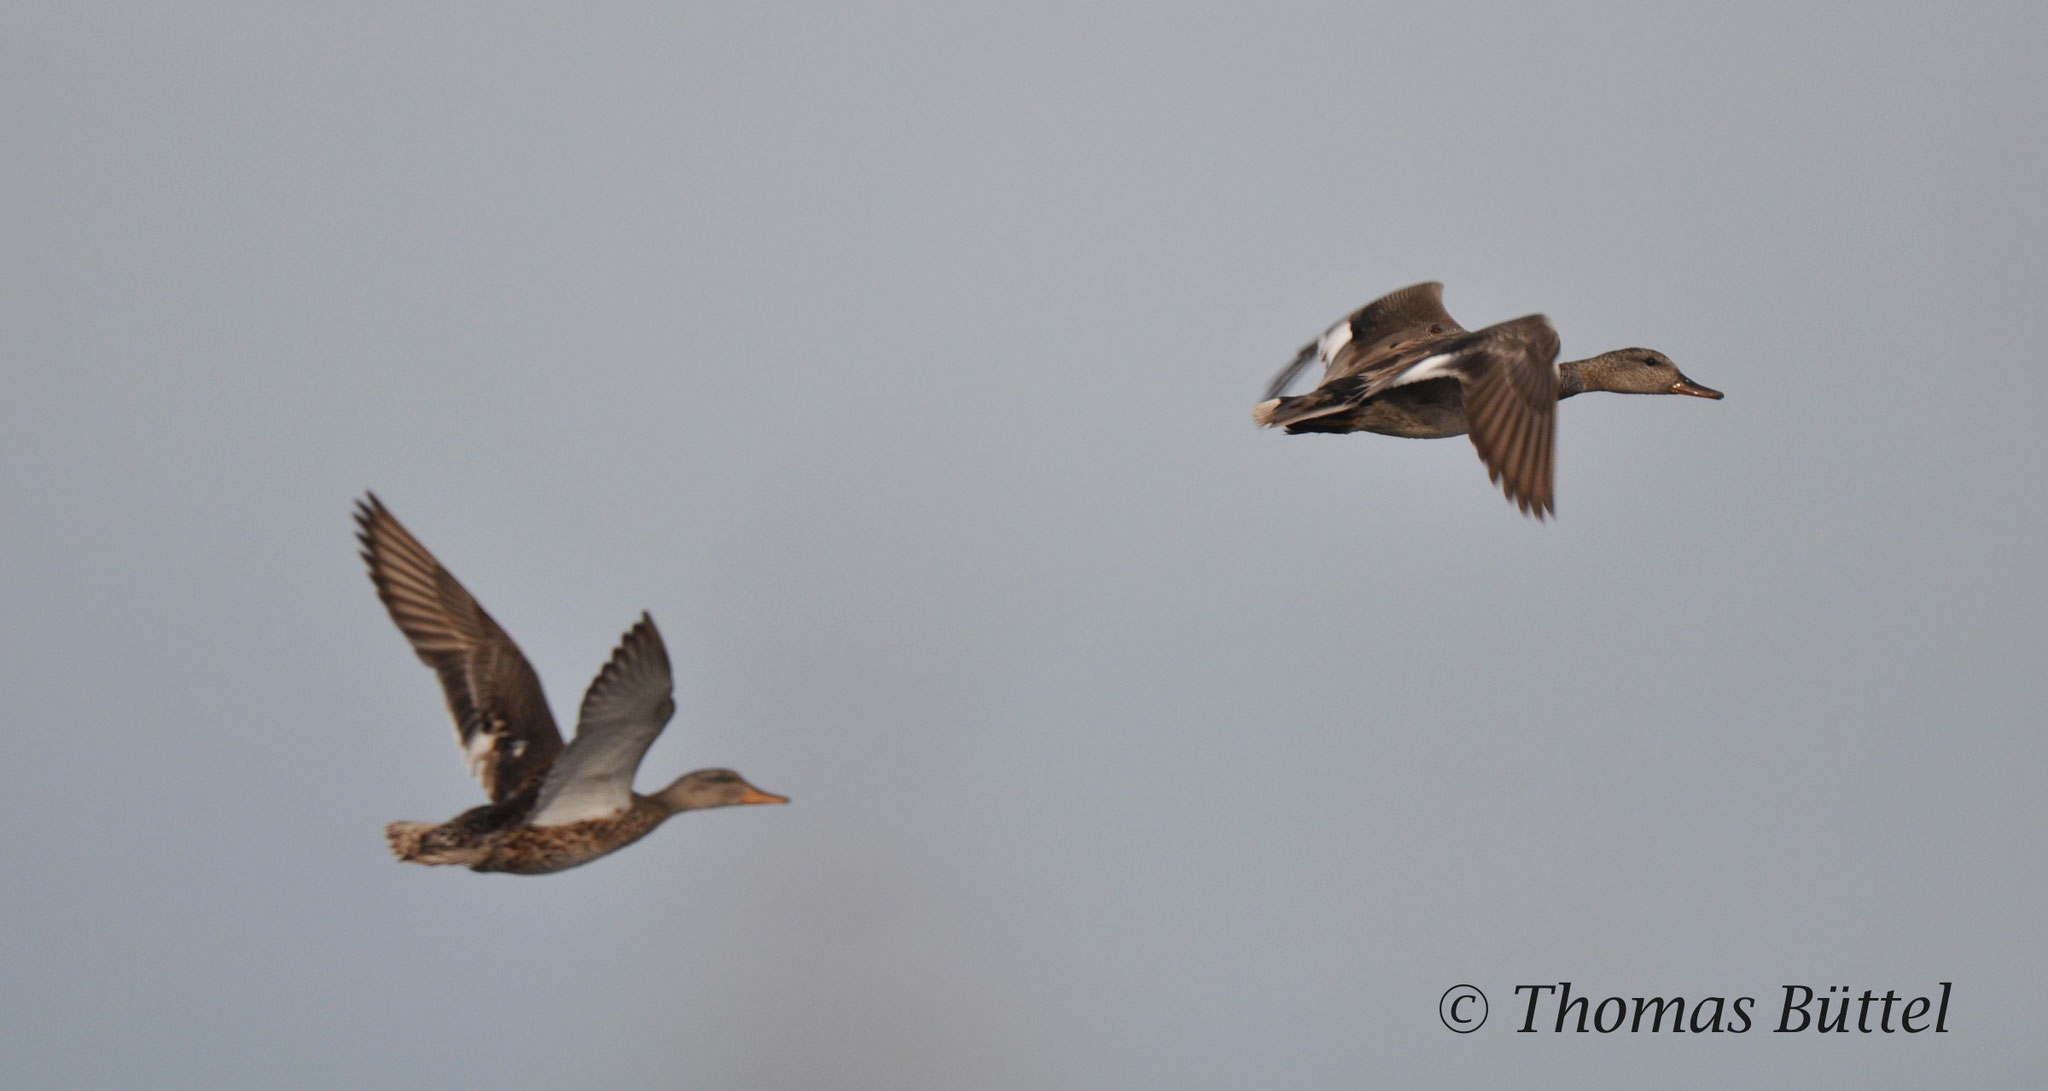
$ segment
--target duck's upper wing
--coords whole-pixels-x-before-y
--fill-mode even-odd
[[[1368,304],[1329,328],[1320,339],[1308,343],[1268,386],[1267,399],[1277,397],[1311,361],[1322,360],[1325,369],[1322,384],[1357,375],[1429,341],[1465,333],[1442,306],[1440,282],[1425,282],[1392,292]]]
[[[428,550],[415,539],[371,493],[359,502],[356,514],[363,557],[381,600],[422,661],[439,675],[468,765],[494,802],[508,798],[545,772],[564,748],[537,675],[514,642]]]
[[[645,612],[624,637],[583,698],[576,736],[549,771],[529,823],[538,826],[564,825],[617,814],[632,804],[632,778],[646,753],[675,711],[670,663],[658,630]]]
[[[1554,427],[1559,387],[1554,363],[1560,349],[1558,335],[1545,316],[1531,315],[1450,340],[1372,378],[1364,396],[1371,396],[1400,385],[1453,376],[1460,381],[1469,435],[1491,475],[1523,512],[1541,517],[1554,511],[1553,492]]]

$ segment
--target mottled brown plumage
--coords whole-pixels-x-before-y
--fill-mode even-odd
[[[387,826],[386,835],[399,859],[430,865],[460,865],[476,870],[536,874],[564,870],[608,854],[638,840],[676,812],[722,806],[787,802],[787,798],[759,791],[729,769],[706,769],[687,774],[652,796],[631,791],[632,778],[645,753],[675,711],[668,655],[651,618],[643,612],[585,694],[575,739],[564,748],[535,673],[511,639],[437,560],[370,494],[358,507],[359,541],[380,597],[421,658],[439,674],[464,750],[492,801],[440,824],[398,821]]]
[[[1585,360],[1555,363],[1560,347],[1556,332],[1544,315],[1531,315],[1473,332],[1464,331],[1441,306],[1441,283],[1428,282],[1399,290],[1368,304],[1304,347],[1276,377],[1253,414],[1256,424],[1285,427],[1288,433],[1369,431],[1417,439],[1469,434],[1491,477],[1522,510],[1539,518],[1554,512],[1553,479],[1556,402],[1587,390],[1657,394],[1684,394],[1719,399],[1722,394],[1691,382],[1662,353],[1640,348],[1619,349]],[[1313,392],[1286,398],[1281,393],[1300,371],[1317,359],[1325,365],[1322,381]]]
[[[730,770],[714,769],[687,774],[668,789],[651,796],[634,793],[626,809],[613,815],[560,825],[533,825],[526,822],[532,803],[529,793],[526,810],[506,812],[495,805],[475,808],[445,823],[393,822],[385,831],[395,854],[402,860],[428,865],[456,865],[482,872],[542,874],[568,869],[609,854],[638,841],[671,816],[682,811],[741,804],[785,803],[787,798],[759,791]]]

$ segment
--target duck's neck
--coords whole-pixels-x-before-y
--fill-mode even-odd
[[[1558,365],[1559,401],[1584,392],[1587,388],[1582,368],[1587,361],[1568,361]]]

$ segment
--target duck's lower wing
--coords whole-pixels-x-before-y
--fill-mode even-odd
[[[1534,315],[1481,330],[1446,351],[1418,364],[1415,371],[1455,375],[1461,382],[1468,433],[1491,477],[1523,512],[1541,518],[1554,512],[1553,484],[1554,430],[1558,391],[1555,362],[1559,347],[1558,335],[1544,316]]]
[[[1270,382],[1266,394],[1266,400],[1280,399],[1281,394],[1306,367],[1318,359],[1320,346],[1323,342],[1319,340],[1309,343],[1301,348],[1296,355]]]

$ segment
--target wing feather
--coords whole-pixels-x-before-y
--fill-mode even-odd
[[[1467,332],[1446,312],[1441,301],[1442,283],[1432,281],[1409,286],[1378,298],[1331,327],[1321,338],[1304,347],[1270,384],[1265,398],[1275,399],[1311,360],[1321,359],[1325,368],[1322,384],[1367,372],[1395,357],[1407,357],[1416,347]]]
[[[1552,455],[1558,389],[1555,366],[1559,343],[1554,329],[1543,315],[1532,315],[1474,333],[1450,366],[1462,381],[1469,435],[1491,477],[1522,510],[1539,518],[1554,512]]]
[[[538,826],[562,825],[614,815],[632,805],[632,780],[646,752],[665,727],[675,709],[671,668],[664,644],[651,618],[644,611],[587,691],[581,707],[576,735],[546,776],[530,824]]]
[[[510,797],[543,775],[563,748],[538,676],[516,645],[450,572],[393,517],[374,494],[366,494],[355,512],[362,555],[381,600],[418,655],[439,677],[469,768],[495,803]]]

